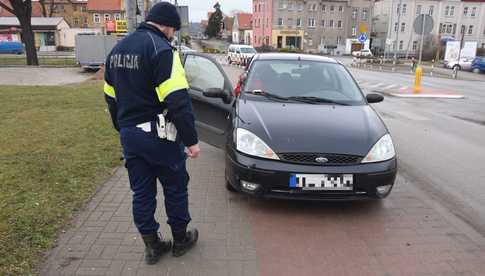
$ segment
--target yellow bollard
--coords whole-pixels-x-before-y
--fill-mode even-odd
[[[422,69],[419,65],[416,69],[415,74],[415,80],[414,89],[414,93],[418,93],[421,92],[421,85],[422,73]]]

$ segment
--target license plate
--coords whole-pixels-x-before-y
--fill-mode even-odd
[[[353,174],[291,174],[289,184],[290,188],[300,188],[304,190],[331,190],[346,191],[353,190]]]

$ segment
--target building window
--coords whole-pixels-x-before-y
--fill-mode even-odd
[[[450,12],[450,16],[454,16],[455,8],[454,6],[451,6]]]
[[[87,6],[83,5],[82,7],[81,5],[81,12],[87,12]]]
[[[77,5],[73,4],[75,5],[72,5],[73,11],[76,12],[78,10]]]
[[[325,20],[321,20],[321,26],[324,27],[325,27]]]
[[[413,51],[416,51],[417,49],[418,42],[417,41],[413,41],[412,48]]]
[[[121,14],[120,13],[116,13],[114,16],[115,20],[121,20]]]
[[[311,46],[313,45],[313,41],[312,38],[309,38],[308,41],[308,45]]]
[[[367,19],[368,10],[367,8],[363,8],[361,18],[361,20],[366,21]]]
[[[339,12],[341,12],[342,14],[343,10],[343,6],[339,6]]]
[[[287,25],[288,27],[292,27],[293,25],[293,18],[288,18],[287,21]]]
[[[326,5],[322,5],[322,11],[325,12],[326,12]]]
[[[288,5],[288,11],[292,11],[295,10],[295,3],[293,2],[289,2]]]
[[[356,36],[357,34],[357,29],[354,25],[354,27],[352,27],[352,36]]]
[[[468,14],[468,7],[464,7],[463,14],[465,16],[469,15]]]
[[[257,11],[257,6],[258,5],[254,4],[253,12],[256,13]]]
[[[399,43],[399,50],[402,50],[403,48],[403,43],[404,43],[402,39]]]
[[[405,25],[407,24],[403,23],[401,25],[401,32],[405,32]]]
[[[445,11],[445,16],[449,16],[449,14],[450,6],[446,6]]]
[[[74,26],[79,26],[79,22],[80,24],[79,19],[80,18],[75,17],[77,18],[74,18],[73,22]]]
[[[429,7],[428,15],[429,14],[431,16],[433,16],[434,12],[434,6],[433,5]]]
[[[456,26],[458,25],[455,24],[451,25],[450,23],[450,25],[452,28],[453,29],[452,32],[454,35],[456,32]]]
[[[358,9],[357,8],[353,8],[352,13],[352,19],[357,19],[358,11]]]
[[[407,10],[407,4],[403,4],[402,9],[402,15],[405,15]]]
[[[332,5],[330,7],[330,12],[334,12],[335,7]]]
[[[278,26],[283,26],[283,18],[278,18]]]
[[[342,39],[341,35],[340,37],[339,35],[337,38],[336,44],[337,42],[337,46],[338,45],[341,43]]]
[[[423,5],[417,5],[416,12],[417,15],[420,15],[421,14],[422,6]]]
[[[342,22],[340,19],[337,23],[337,27],[340,28],[342,28]]]
[[[482,43],[481,46],[482,49],[485,48],[485,43]]]
[[[82,21],[84,25],[87,25],[88,23],[88,18],[87,17],[83,17]]]
[[[474,17],[476,16],[476,12],[477,8],[475,7],[473,7],[471,12],[471,16]]]
[[[111,20],[111,15],[109,14],[104,14],[104,21],[106,22]]]
[[[93,19],[94,23],[101,23],[101,20],[100,15],[95,13],[94,15],[93,13]]]
[[[299,3],[297,4],[298,6],[298,11],[303,11],[304,8],[303,3]]]
[[[317,11],[317,5],[316,4],[312,4],[311,7],[311,11]]]
[[[394,25],[394,31],[397,32],[398,30],[398,26],[399,28],[397,21]]]
[[[451,33],[452,31],[452,25],[450,24],[446,26],[446,31],[447,33]]]
[[[278,8],[278,9],[282,10],[286,8],[286,3],[285,5],[284,1],[279,1]],[[260,38],[259,39],[260,41]]]
[[[315,28],[315,19],[313,18],[309,18],[308,21],[308,27],[313,28]]]
[[[297,27],[301,27],[302,25],[302,23],[301,18],[297,18],[296,21],[296,23]]]
[[[473,25],[469,25],[468,32],[469,35],[472,35],[473,33]]]
[[[396,10],[396,14],[398,14],[399,16],[400,10],[400,4],[398,4]]]
[[[329,27],[332,28],[334,27],[334,20],[329,20]]]

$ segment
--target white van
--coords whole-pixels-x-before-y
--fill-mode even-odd
[[[246,45],[231,44],[228,49],[227,54],[227,60],[229,64],[231,64],[246,65],[257,52],[252,46]]]

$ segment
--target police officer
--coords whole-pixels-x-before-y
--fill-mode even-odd
[[[181,22],[175,6],[167,2],[161,2],[152,7],[146,19],[137,30],[118,43],[108,56],[105,65],[105,79],[104,92],[114,126],[119,132],[133,197],[133,215],[135,224],[145,243],[145,260],[147,264],[155,264],[163,254],[171,250],[174,257],[183,256],[198,241],[198,229],[186,230],[191,219],[188,208],[188,195],[187,188],[189,176],[186,170],[186,157],[197,158],[200,152],[191,103],[188,93],[188,85],[178,52],[170,44],[176,30],[180,30]],[[157,177],[162,184],[167,215],[173,238],[173,248],[171,242],[163,240],[158,234],[159,224],[154,217],[156,209]]]

